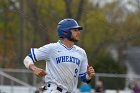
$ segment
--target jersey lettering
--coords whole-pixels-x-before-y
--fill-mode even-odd
[[[76,67],[75,72],[74,78],[75,77],[77,77],[78,69]]]
[[[78,58],[70,56],[61,56],[56,58],[57,64],[63,62],[71,62],[77,64],[79,67],[80,63],[80,60]]]

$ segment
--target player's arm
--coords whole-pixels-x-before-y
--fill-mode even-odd
[[[32,71],[33,73],[39,77],[43,77],[47,74],[46,73],[43,69],[39,68],[38,67],[34,65],[33,59],[31,54],[29,54],[29,55],[25,57],[24,62],[25,67]]]
[[[81,52],[83,53],[83,58],[80,69],[80,74],[79,75],[82,81],[88,83],[90,82],[92,78],[95,74],[95,72],[93,68],[93,67],[88,65],[88,61],[87,56],[85,51]]]
[[[92,66],[87,66],[87,72],[80,76],[82,82],[89,83],[90,83],[90,82],[92,78],[95,74],[95,72]]]

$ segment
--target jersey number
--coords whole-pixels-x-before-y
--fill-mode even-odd
[[[78,69],[76,67],[74,77],[77,77]]]

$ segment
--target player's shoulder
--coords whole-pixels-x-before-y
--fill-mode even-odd
[[[86,53],[84,49],[76,45],[74,45],[77,51],[78,51],[85,54]]]
[[[53,48],[57,47],[57,43],[49,43],[43,46],[45,48]]]

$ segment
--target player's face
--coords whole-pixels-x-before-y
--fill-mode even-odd
[[[77,42],[81,39],[79,38],[80,32],[80,30],[76,28],[77,29],[71,29],[72,35],[69,39],[70,41]]]

